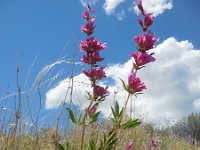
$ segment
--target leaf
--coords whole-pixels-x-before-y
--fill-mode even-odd
[[[124,81],[120,78],[121,81],[125,90],[128,92],[129,92],[128,88]]]
[[[76,124],[77,124],[73,111],[69,108],[66,108],[69,114],[69,116],[72,122]]]
[[[111,107],[112,113],[115,119],[116,118],[118,117],[113,107]]]
[[[118,101],[115,101],[115,111],[117,115],[118,117],[119,115],[119,106]]]
[[[121,126],[123,129],[135,128],[136,127],[141,124],[141,120],[140,122],[139,119],[136,119],[134,120],[131,119],[129,120]]]
[[[95,114],[94,115],[89,123],[90,124],[97,121],[98,119],[98,117],[100,113],[100,111]]]
[[[94,140],[90,140],[89,143],[89,150],[96,150],[96,144]]]
[[[81,121],[82,119],[82,113],[81,113],[78,119],[78,124],[81,125],[82,125],[83,122]]]

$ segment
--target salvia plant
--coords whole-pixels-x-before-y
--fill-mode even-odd
[[[158,39],[149,28],[153,24],[154,20],[153,14],[145,11],[142,4],[142,0],[137,1],[137,6],[140,12],[138,16],[138,22],[142,29],[142,33],[139,35],[134,37],[137,47],[137,51],[131,53],[131,57],[134,59],[133,66],[128,77],[128,83],[120,79],[124,88],[127,92],[128,95],[125,101],[125,105],[121,108],[116,100],[113,107],[111,107],[112,115],[110,118],[112,125],[110,130],[103,132],[101,138],[96,141],[96,139],[89,139],[86,143],[85,136],[86,128],[90,127],[94,127],[94,123],[98,122],[98,119],[100,112],[98,109],[99,104],[103,102],[109,94],[108,87],[103,87],[98,85],[98,81],[106,78],[106,74],[104,70],[105,67],[99,65],[98,63],[104,60],[100,53],[103,50],[107,48],[106,44],[101,42],[93,36],[94,31],[95,27],[95,19],[96,19],[94,15],[95,11],[88,5],[86,10],[83,12],[82,16],[87,24],[81,26],[81,31],[86,35],[86,39],[80,42],[80,51],[84,53],[84,54],[81,60],[83,63],[88,65],[88,69],[83,69],[83,73],[88,77],[91,83],[92,92],[87,92],[87,98],[89,101],[88,105],[80,116],[76,118],[71,108],[67,108],[68,114],[69,112],[69,117],[73,123],[81,127],[81,140],[80,149],[97,150],[109,150],[116,149],[117,143],[119,139],[120,130],[125,130],[136,127],[141,124],[141,120],[129,118],[126,112],[128,103],[131,96],[137,97],[137,95],[142,94],[146,87],[139,77],[137,77],[137,72],[141,69],[147,64],[155,61],[154,53],[148,51],[155,47],[154,46]],[[133,141],[129,141],[124,145],[124,150],[130,150],[134,149],[134,145]],[[157,143],[156,139],[152,139],[151,143],[149,145],[149,150],[157,147]],[[67,143],[67,149],[73,149],[73,143]],[[58,149],[65,149],[62,145],[58,143]]]

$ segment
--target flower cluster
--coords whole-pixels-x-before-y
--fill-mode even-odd
[[[148,53],[149,50],[153,48],[154,48],[154,44],[159,40],[151,31],[152,30],[148,30],[149,26],[151,26],[154,20],[152,13],[147,13],[144,9],[142,5],[142,0],[138,0],[137,5],[140,11],[142,16],[143,16],[143,20],[142,21],[141,16],[138,16],[138,22],[141,27],[142,27],[143,33],[139,35],[134,38],[135,42],[136,42],[138,51],[136,52],[132,52],[131,55],[134,59],[135,61],[133,64],[133,68],[128,78],[128,92],[131,94],[137,94],[137,93],[142,91],[146,88],[144,84],[140,79],[136,77],[136,71],[142,68],[147,64],[155,61],[155,58],[153,57],[154,53]]]
[[[95,25],[95,19],[94,12],[89,5],[88,6],[87,10],[84,11],[82,15],[86,22],[86,24],[82,26],[81,27],[82,32],[86,34],[87,36],[86,40],[82,40],[80,43],[80,51],[86,53],[82,58],[81,60],[82,62],[90,65],[90,69],[89,70],[85,69],[83,69],[83,73],[89,78],[92,83],[93,93],[93,97],[92,97],[94,101],[102,100],[108,95],[107,86],[106,88],[99,86],[98,86],[96,82],[101,79],[106,78],[106,74],[104,71],[104,67],[97,65],[97,62],[100,62],[104,60],[104,58],[100,56],[100,51],[106,49],[106,44],[101,42],[93,36]],[[90,110],[94,110],[95,109],[87,108]]]

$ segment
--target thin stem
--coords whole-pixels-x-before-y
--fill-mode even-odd
[[[89,110],[92,105],[94,100],[95,99],[92,99],[89,105],[89,106],[85,111],[84,117],[83,120],[83,125],[82,134],[81,138],[82,136],[81,141],[81,150],[83,150],[84,140],[85,132],[86,124],[86,120],[88,112],[88,108]]]

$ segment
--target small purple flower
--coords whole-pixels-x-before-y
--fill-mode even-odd
[[[153,48],[154,48],[155,41],[156,42],[160,39],[158,38],[150,31],[148,32],[144,34],[138,35],[140,36],[135,37],[135,41],[138,47],[138,50],[142,52],[148,51],[149,50]]]
[[[156,139],[152,139],[151,143],[151,147],[156,148],[158,145],[158,141]]]
[[[151,24],[152,26],[152,24],[154,20],[154,16],[150,13],[146,13],[144,16],[144,20],[143,31],[146,31]]]
[[[131,56],[134,58],[135,62],[135,67],[134,65],[135,69],[140,69],[141,66],[143,66],[148,63],[156,61],[155,60],[154,56],[153,58],[154,53],[149,54],[145,52],[142,52],[138,51],[134,53],[131,53]]]
[[[82,15],[85,20],[88,21],[90,20],[90,11],[89,10],[85,10]]]
[[[141,82],[140,78],[137,78],[135,73],[133,69],[132,69],[130,74],[128,78],[128,89],[131,94],[135,94],[135,93],[143,91],[145,88],[146,90],[146,87],[143,82]]]
[[[87,38],[86,40],[82,40],[80,44],[80,50],[83,51],[90,52],[99,51],[105,49],[106,49],[106,45],[105,43],[101,43],[100,41],[93,37],[91,38]]]
[[[106,67],[95,67],[90,70],[83,69],[83,73],[88,77],[89,77],[91,81],[102,80],[100,79],[106,78],[106,73],[104,72],[104,68]]]
[[[98,51],[97,52],[93,52],[87,53],[85,56],[84,54],[81,60],[83,63],[92,64],[97,64],[95,63],[100,62],[104,60],[105,59],[101,57]]]
[[[154,20],[154,16],[150,13],[145,13],[144,16],[144,24],[141,18],[140,17],[139,15],[138,18],[138,22],[142,28],[144,32],[147,31],[148,27],[151,26]]]
[[[144,11],[142,4],[142,0],[138,0],[137,5],[141,13],[144,15],[145,12]]]
[[[108,95],[109,93],[107,89],[109,87],[104,87],[106,88],[96,85],[95,85],[93,89],[94,97],[95,100],[99,98],[101,99]]]
[[[134,147],[134,143],[131,141],[130,140],[126,146],[125,146],[124,150],[133,150]]]
[[[95,106],[91,107],[93,108],[88,109],[88,112],[90,116],[93,116],[95,113],[97,109],[97,107]]]
[[[82,32],[86,33],[88,36],[94,33],[93,32],[93,31],[95,27],[94,25],[94,21],[89,21],[89,23],[83,26],[81,26],[81,28]]]

